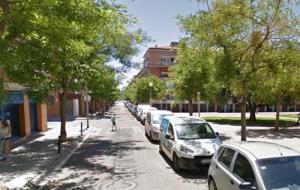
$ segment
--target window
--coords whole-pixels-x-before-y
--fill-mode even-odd
[[[168,129],[168,133],[172,139],[173,137],[174,139],[174,133],[172,124],[170,122]]]
[[[163,66],[169,66],[175,63],[175,58],[174,57],[166,56],[161,56],[160,59],[160,65]]]
[[[262,176],[262,178],[266,187],[266,189],[296,189],[298,190],[300,187],[300,156],[294,156],[296,157],[289,156],[291,157],[281,157],[271,158],[259,160],[257,161],[260,172]]]
[[[161,72],[160,75],[161,78],[168,78],[169,77],[168,72]]]
[[[224,148],[225,147],[219,147],[219,150],[218,148],[216,156],[218,157]]]
[[[171,60],[171,64],[173,65],[175,60],[176,59],[172,57]]]
[[[230,165],[234,156],[235,152],[234,150],[228,148],[224,148],[224,149],[221,154],[219,158],[219,162],[226,167],[227,167],[228,170],[230,167]]]
[[[205,139],[216,138],[215,134],[214,133],[208,123],[193,123],[188,122],[181,124],[177,124],[176,127],[177,137],[180,139],[188,140],[189,139]]]
[[[161,131],[166,134],[167,134],[168,122],[168,120],[164,119],[163,118],[161,125]]]
[[[238,154],[236,160],[234,164],[233,173],[233,174],[242,181],[245,182],[251,182],[253,185],[255,181],[255,178],[251,165],[247,159],[243,156],[240,154]]]
[[[160,58],[160,65],[163,66],[167,63],[166,62],[165,58]]]

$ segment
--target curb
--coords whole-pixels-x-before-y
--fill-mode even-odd
[[[26,183],[22,189],[36,189],[40,190],[43,189],[46,184],[52,179],[59,169],[61,169],[63,166],[78,149],[79,149],[89,136],[91,131],[87,130],[87,133],[82,136],[78,136],[80,137],[78,138],[79,142],[75,146],[74,148],[70,150],[71,151],[62,157],[64,157],[59,163],[55,163],[48,167],[49,170],[44,173],[40,173]],[[0,190],[2,190],[1,187],[0,185]]]
[[[44,187],[44,186],[48,184],[51,179],[53,179],[54,175],[56,175],[58,170],[62,168],[63,166],[71,157],[83,144],[90,135],[90,133],[87,133],[77,145],[68,155],[49,172],[48,173],[47,171],[48,175],[44,175],[41,179],[41,182],[38,184],[39,186],[38,190],[42,190]],[[47,179],[48,180],[43,180],[43,179]]]

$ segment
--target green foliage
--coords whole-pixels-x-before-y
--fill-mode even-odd
[[[124,62],[126,66],[128,58],[136,52],[136,44],[141,43],[143,39],[140,31],[130,32],[127,29],[127,25],[136,23],[136,19],[127,14],[124,7],[113,2],[105,1],[80,0],[76,1],[68,0],[64,1],[32,0],[27,1],[16,1],[10,5],[11,11],[3,18],[6,24],[5,31],[1,37],[0,44],[0,50],[1,56],[0,60],[1,64],[11,80],[18,82],[28,88],[29,92],[40,100],[44,99],[50,91],[62,89],[65,91],[77,91],[85,85],[95,73],[100,72],[105,67],[105,63],[114,58]],[[113,83],[107,86],[115,86],[115,80],[108,80]]]
[[[125,97],[131,101],[135,103],[149,103],[150,97],[150,89],[151,91],[151,98],[155,100],[157,100],[164,99],[166,94],[166,87],[164,81],[161,80],[154,76],[150,75],[136,80],[128,86],[125,92]],[[150,81],[151,83],[152,81],[153,85],[151,88],[149,85]]]
[[[259,0],[249,1],[241,1],[235,0],[225,1],[222,0],[218,1],[206,1],[209,6],[209,11],[200,11],[196,14],[185,17],[179,17],[181,26],[189,35],[188,39],[195,46],[191,50],[191,56],[196,53],[192,50],[205,48],[213,53],[212,75],[213,81],[220,90],[215,91],[216,95],[223,91],[229,92],[237,101],[242,97],[247,98],[251,88],[255,89],[255,80],[257,76],[257,72],[262,68],[266,66],[266,62],[262,61],[265,46],[268,46],[271,42],[279,39],[296,40],[299,31],[299,27],[294,27],[298,21],[291,8],[291,2],[287,1],[273,1],[269,0],[265,1]]]
[[[279,44],[275,43],[269,46],[263,54],[265,56],[261,59],[268,65],[258,72],[257,77],[261,80],[257,80],[259,84],[255,90],[255,95],[253,98],[258,101],[264,102],[270,104],[292,104],[300,98],[300,55],[300,51],[299,46],[295,43],[287,42],[289,43],[284,42]]]
[[[175,86],[173,90],[177,99],[193,99],[197,97],[197,92],[207,92],[203,89],[205,89],[206,85],[210,79],[209,75],[211,72],[209,63],[207,57],[207,51],[203,48],[195,47],[187,40],[184,39],[180,41],[179,50],[177,57],[177,64],[171,67],[171,74],[170,74],[172,82],[174,82]],[[206,96],[208,94],[203,93],[202,96]]]
[[[212,63],[210,66],[209,80],[207,80],[208,86],[212,87],[211,93],[205,91],[209,88],[202,88],[202,94],[209,94],[219,101],[228,102],[230,95],[234,101],[241,104],[241,110],[242,140],[246,140],[246,104],[248,101],[259,100],[265,103],[276,100],[277,107],[284,100],[294,100],[299,99],[299,60],[296,55],[299,55],[299,17],[294,13],[297,6],[294,1],[270,0],[253,0],[249,1],[231,0],[200,0],[206,3],[208,7],[206,11],[199,11],[198,13],[179,18],[181,26],[188,35],[190,52],[184,59],[192,66],[187,72],[177,72],[174,78],[180,78],[184,81],[185,78],[191,78],[191,75],[195,75],[192,68],[196,70],[205,62],[205,57],[201,56],[192,60],[188,59],[200,53],[196,50],[207,50],[211,55]],[[178,79],[179,89],[184,89],[189,84],[191,89],[187,91],[191,96],[195,96],[195,91],[204,86],[203,84],[198,86],[190,83],[186,84]],[[200,64],[192,65],[198,61]],[[210,97],[206,95],[205,100]],[[186,76],[179,76],[184,73]],[[182,90],[178,94],[182,95]],[[181,70],[185,69],[183,65]],[[277,122],[279,117],[277,113]],[[180,50],[187,51],[181,48]]]
[[[0,77],[0,104],[4,102],[6,98],[6,94],[5,89],[4,82]]]
[[[88,81],[88,88],[90,92],[91,90],[91,98],[94,100],[103,100],[114,101],[118,99],[119,95],[119,91],[117,87],[118,84],[115,79],[115,73],[110,69],[102,65],[98,66],[103,68],[99,71],[95,69],[95,73],[90,73],[90,77]]]

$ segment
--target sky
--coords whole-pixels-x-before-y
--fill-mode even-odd
[[[153,41],[148,43],[145,47],[141,47],[138,55],[134,56],[133,59],[134,62],[142,62],[144,53],[148,48],[156,45],[160,46],[164,46],[169,45],[171,41],[179,41],[180,37],[184,36],[179,27],[177,19],[176,20],[177,15],[187,15],[195,12],[200,9],[204,7],[195,0],[117,0],[116,2],[127,6],[128,13],[138,18],[140,22],[139,27],[146,32],[148,36],[150,36]],[[128,73],[125,74],[125,79],[121,85],[120,88],[124,87],[132,78],[139,71],[135,69],[131,69]]]

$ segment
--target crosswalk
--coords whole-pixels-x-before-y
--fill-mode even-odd
[[[112,131],[110,127],[103,128],[99,127],[92,127],[91,131],[89,132],[94,133],[95,133],[95,134],[109,136],[114,134],[115,132],[116,131]],[[136,126],[132,126],[130,127],[121,127],[117,128],[117,132],[119,130],[126,132],[125,131],[130,133],[141,134],[144,132],[141,128],[142,127]]]

